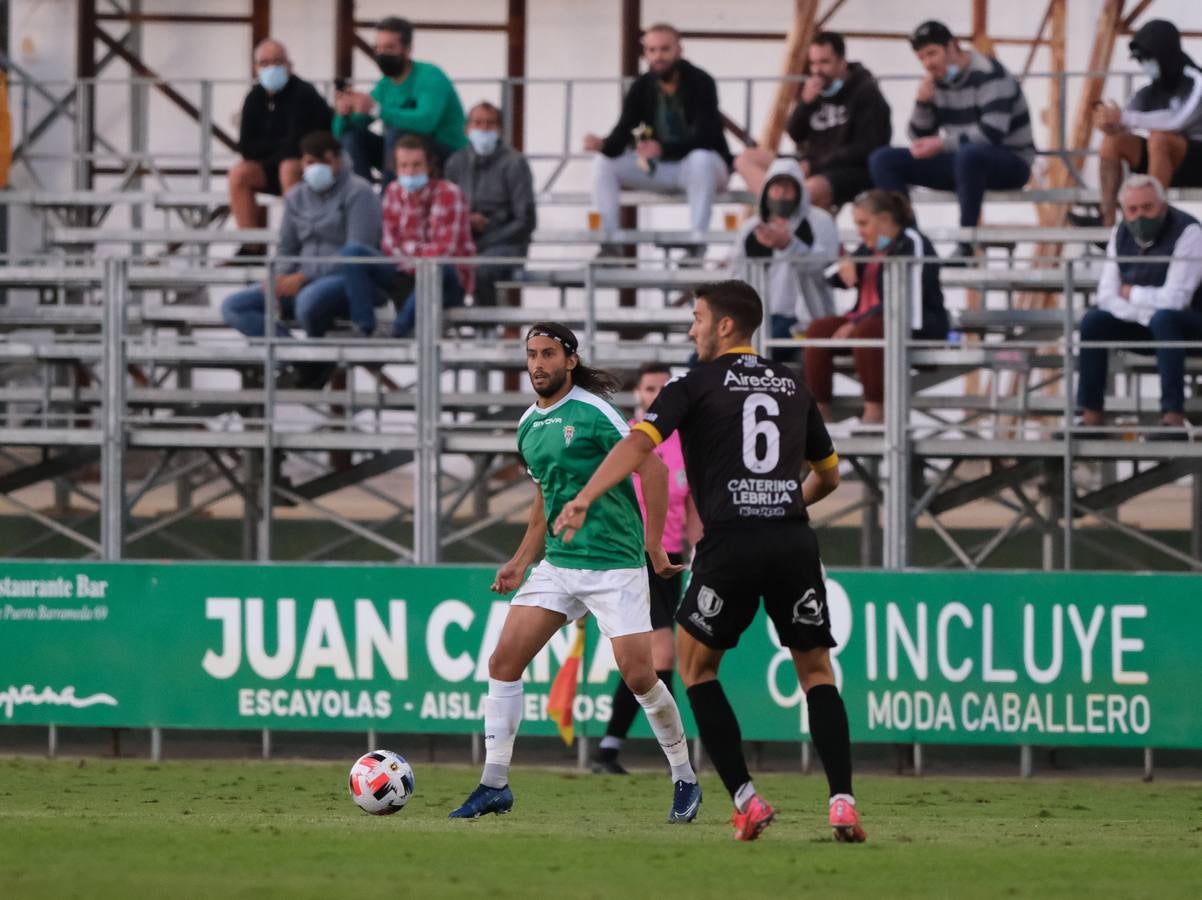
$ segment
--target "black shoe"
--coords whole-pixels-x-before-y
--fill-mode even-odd
[[[604,242],[600,244],[598,252],[594,258],[598,260],[618,259],[625,258],[623,251],[623,245],[610,242]]]
[[[1089,207],[1090,212],[1078,212],[1074,210],[1070,210],[1066,215],[1067,222],[1072,226],[1084,228],[1089,227],[1103,227],[1104,224],[1099,207]]]
[[[226,267],[239,266],[256,266],[263,264],[263,258],[268,255],[268,247],[263,244],[242,244],[238,250],[221,265]]]
[[[1144,440],[1151,442],[1191,442],[1193,438],[1193,427],[1187,422],[1177,426],[1162,422],[1159,427],[1165,430],[1155,432],[1143,435]]]
[[[1102,425],[1089,425],[1078,419],[1072,425],[1072,439],[1077,441],[1084,440],[1123,440],[1123,433],[1115,430],[1100,430],[1108,426]],[[1064,441],[1070,436],[1066,430],[1057,430],[1050,435],[1050,439],[1056,441]]]
[[[618,761],[618,756],[617,751],[609,750],[601,750],[594,759],[592,765],[592,772],[596,774],[619,775],[628,775],[629,773]]]
[[[971,265],[976,256],[975,245],[965,242],[958,242],[952,256],[943,260],[941,266],[949,268],[963,268]]]

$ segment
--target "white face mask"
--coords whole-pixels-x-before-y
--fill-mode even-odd
[[[287,67],[282,65],[263,66],[258,72],[258,79],[261,86],[270,93],[277,93],[285,87],[290,76]]]
[[[331,165],[324,163],[315,163],[306,167],[303,171],[303,178],[307,186],[318,193],[324,193],[333,185],[335,178]]]
[[[1154,81],[1160,78],[1160,67],[1158,61],[1154,59],[1146,59],[1140,61],[1140,65],[1147,77]]]
[[[499,141],[499,133],[491,130],[471,129],[467,133],[468,140],[476,153],[482,156],[491,155],[495,150]]]

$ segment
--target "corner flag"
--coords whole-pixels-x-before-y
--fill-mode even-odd
[[[584,618],[577,622],[576,634],[568,656],[563,663],[552,684],[548,701],[548,711],[552,719],[556,724],[561,737],[568,746],[572,744],[574,736],[573,709],[580,669],[584,652],[585,634]]]

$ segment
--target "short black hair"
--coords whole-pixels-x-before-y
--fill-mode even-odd
[[[830,46],[837,57],[844,58],[846,54],[845,41],[842,35],[836,32],[830,31],[820,31],[814,37],[811,43],[815,45]]]
[[[407,46],[412,43],[413,33],[413,25],[409,20],[402,17],[389,16],[379,21],[376,26],[377,30],[393,33],[399,36],[403,45]]]
[[[933,45],[946,46],[952,43],[955,39],[954,35],[945,24],[937,20],[927,20],[918,26],[911,37],[910,42],[913,50],[917,51],[926,46]]]
[[[306,134],[301,140],[299,146],[302,155],[307,155],[322,159],[329,153],[341,154],[341,146],[338,140],[329,131],[317,131]]]
[[[468,109],[467,114],[468,118],[476,109],[484,109],[490,111],[500,122],[502,119],[502,113],[500,108],[488,100],[480,100]]]
[[[763,322],[763,303],[757,292],[745,281],[732,279],[701,284],[694,288],[695,299],[704,299],[711,308],[718,319],[730,317],[741,337],[750,338]]]
[[[664,374],[671,375],[672,371],[670,365],[664,362],[658,361],[649,361],[642,364],[637,371],[636,382],[641,380],[642,377],[649,374]]]
[[[398,149],[415,150],[421,150],[424,154],[429,174],[431,178],[439,177],[441,173],[441,167],[439,158],[432,150],[430,143],[422,137],[414,134],[406,134],[395,142],[390,152],[394,161]]]

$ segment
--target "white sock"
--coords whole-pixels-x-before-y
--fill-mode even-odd
[[[678,708],[672,695],[658,678],[653,687],[645,694],[634,695],[646,714],[652,729],[671,766],[673,781],[696,783],[697,779],[689,760],[687,742]]]
[[[494,788],[504,787],[508,782],[508,773],[515,739],[523,708],[523,684],[521,680],[509,682],[490,679],[488,692],[485,702],[485,763],[480,784]]]
[[[611,735],[604,735],[600,742],[600,749],[605,750],[611,749],[619,751],[623,743],[623,739],[619,737]]]
[[[839,793],[830,797],[828,805],[833,806],[836,801],[843,800],[853,807],[855,806],[855,799],[851,794]]]
[[[741,813],[745,812],[750,801],[756,794],[752,781],[748,781],[739,787],[733,798],[736,809]]]

